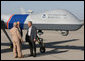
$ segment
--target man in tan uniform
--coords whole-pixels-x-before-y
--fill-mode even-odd
[[[16,21],[13,25],[13,28],[10,30],[12,38],[13,46],[13,50],[14,56],[15,58],[19,57],[17,58],[22,58],[23,57],[22,54],[21,47],[21,43],[19,42],[23,42],[23,41],[19,32],[17,28],[16,27],[17,23],[16,25]]]

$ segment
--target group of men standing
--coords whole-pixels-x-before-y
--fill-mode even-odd
[[[24,42],[23,41],[22,35],[23,37],[22,29],[20,27],[20,22],[14,22],[13,25],[13,27],[10,31],[12,37],[13,49],[14,57],[17,58],[23,58],[24,57],[22,53],[21,46],[23,45],[20,45]],[[28,27],[26,35],[26,42],[28,42],[29,43],[30,51],[31,54],[29,56],[37,57],[36,56],[36,47],[35,43],[37,39],[37,31],[36,27],[32,26],[32,22],[30,20],[28,23]]]

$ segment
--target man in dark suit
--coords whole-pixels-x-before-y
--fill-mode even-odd
[[[30,21],[29,20],[28,25],[29,29],[27,30],[27,34],[28,38],[27,36],[27,42],[29,43],[30,49],[30,53],[32,53],[28,56],[30,56],[36,57],[36,47],[35,43],[37,39],[37,30],[35,26],[32,26],[32,22]]]

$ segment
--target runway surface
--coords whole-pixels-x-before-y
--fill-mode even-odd
[[[22,52],[24,56],[24,58],[14,58],[13,54],[12,49],[9,48],[9,41],[1,29],[1,60],[84,60],[84,25],[82,28],[76,31],[71,31],[68,36],[62,36],[59,31],[53,31],[43,30],[44,34],[41,36],[44,40],[44,41],[46,48],[46,52],[44,53],[40,53],[38,42],[37,44],[36,42],[37,46],[37,56],[35,57],[28,57],[29,53],[30,54],[29,50],[29,46],[28,43],[24,42],[22,46]],[[26,30],[24,30],[23,33],[24,34],[23,39],[24,39],[26,34]],[[9,34],[10,38],[11,37],[9,31],[10,30],[6,30]]]

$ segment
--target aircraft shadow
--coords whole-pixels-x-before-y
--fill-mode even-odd
[[[54,48],[53,50],[47,51],[44,53],[39,53],[41,52],[37,53],[36,54],[37,58],[38,57],[47,55],[56,54],[68,52],[69,50],[58,51],[58,49]],[[25,54],[24,57],[25,58],[30,57],[28,55],[30,54]]]
[[[44,53],[37,53],[37,56],[42,56],[54,54],[64,53],[70,51],[68,50],[59,51],[57,48],[52,49],[54,50],[47,51]]]
[[[57,41],[53,42],[51,42],[45,43],[46,50],[48,48],[53,48],[53,50],[47,51],[46,52],[42,54],[43,53],[37,53],[38,57],[39,55],[43,56],[41,55],[46,55],[58,53],[62,53],[66,52],[71,49],[77,50],[81,50],[84,51],[84,46],[69,46],[71,45],[63,46],[59,46],[61,45],[57,46],[59,45],[55,46],[53,45],[58,44],[70,42],[80,40],[78,39],[74,39],[70,40],[60,41],[55,42]],[[13,50],[9,48],[5,49],[1,49],[1,53],[3,53],[12,52]],[[22,44],[22,50],[29,49],[29,45]],[[7,43],[1,43],[1,46],[9,46],[11,44]],[[67,49],[69,50],[59,51],[57,50],[60,49]],[[38,47],[36,48],[39,48],[39,44],[35,45]]]
[[[82,50],[83,51],[84,50],[84,46],[70,46],[72,45],[61,46],[59,45],[58,47],[58,44],[64,43],[75,41],[80,40],[78,39],[71,39],[73,40],[68,40],[56,42],[53,42],[45,43],[46,48],[51,48],[64,49],[71,49],[78,50]],[[56,46],[53,45],[57,44]]]

